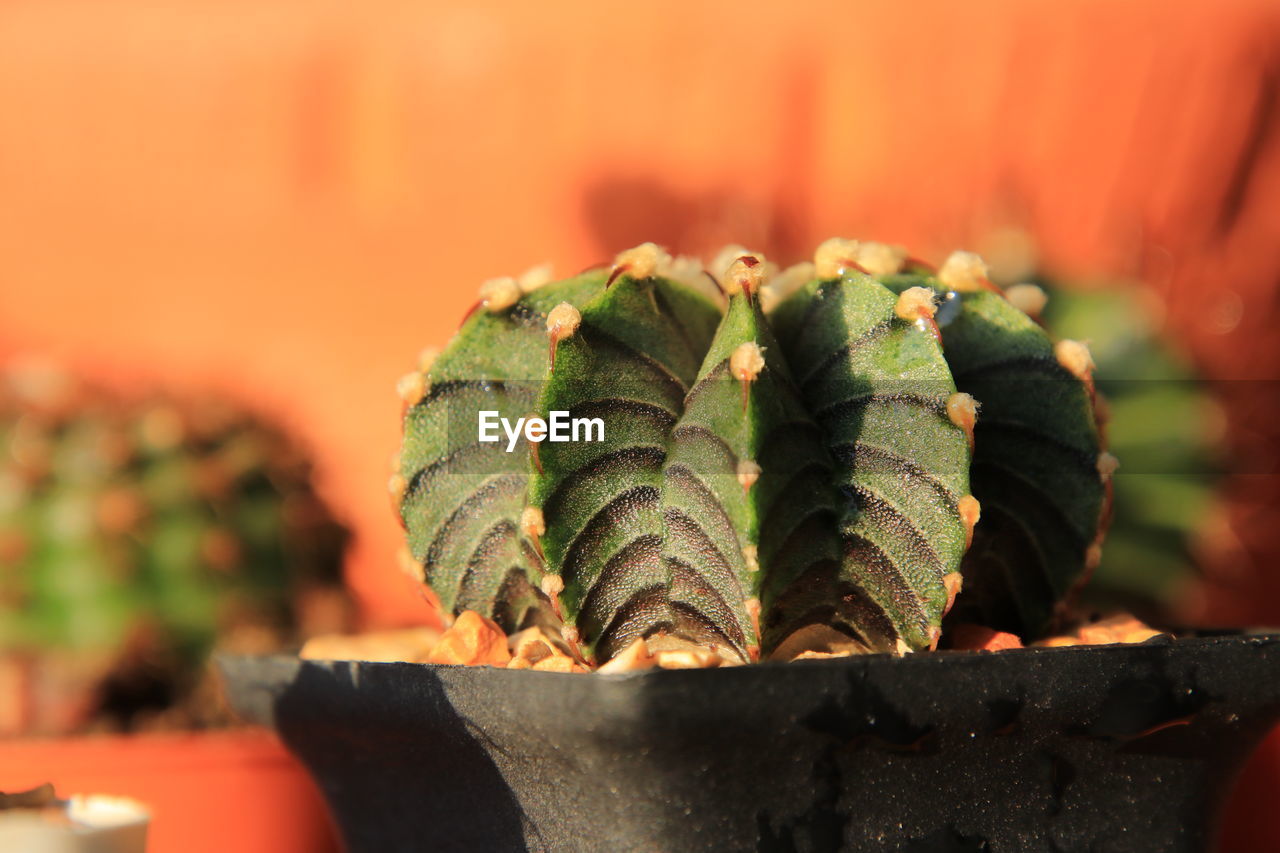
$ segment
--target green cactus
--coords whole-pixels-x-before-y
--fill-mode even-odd
[[[1103,491],[1087,380],[1064,370],[1047,335],[997,295],[981,291],[982,271],[959,253],[937,275],[888,247],[833,239],[820,247],[814,262],[777,274],[757,255],[738,252],[717,279],[649,244],[621,254],[611,268],[552,283],[493,280],[451,344],[402,381],[406,433],[390,489],[407,532],[412,564],[450,612],[477,610],[511,632],[535,625],[557,629],[587,661],[604,662],[639,637],[710,645],[730,663],[751,660],[814,628],[836,630],[863,651],[908,652],[937,646],[943,619],[961,587],[962,562],[982,506],[990,499],[998,519],[1011,515],[964,565],[965,613],[1028,633],[1039,631],[1082,568],[1098,527]],[[560,412],[604,424],[600,441],[479,440],[481,411],[509,419]],[[1063,380],[1021,395],[1004,393],[1002,380],[1025,374]],[[1089,484],[1077,479],[1077,450],[1094,474]],[[1019,505],[1029,491],[1050,493],[1046,503]],[[1005,572],[1009,560],[1033,558],[1015,573]],[[975,431],[976,396],[985,408]],[[1058,477],[1074,489],[1058,494]]]
[[[1065,335],[1087,335],[1098,365],[1097,384],[1110,413],[1106,427],[1109,448],[1122,460],[1129,475],[1114,479],[1115,511],[1102,560],[1082,598],[1082,603],[1104,609],[1126,609],[1151,624],[1168,622],[1198,576],[1192,533],[1216,526],[1211,521],[1223,512],[1216,494],[1220,476],[1222,413],[1187,355],[1172,336],[1159,334],[1159,302],[1130,283],[1108,280],[1103,288],[1055,287],[1041,279],[1049,295],[1042,315],[1048,328]]]
[[[971,473],[973,492],[981,503],[984,519],[961,566],[966,588],[948,619],[957,622],[973,622],[1035,640],[1050,626],[1055,609],[1098,563],[1108,508],[1109,481],[1115,459],[1103,451],[1095,415],[1091,357],[1083,344],[1068,340],[1055,343],[1035,321],[1013,305],[995,288],[982,287],[953,294],[938,315],[948,363],[958,388],[981,402],[974,433],[975,449]],[[928,284],[946,298],[946,288],[939,280],[963,281],[983,274],[976,256],[959,255]],[[885,282],[894,290],[917,283],[919,279],[897,276]]]
[[[175,701],[199,678],[202,662],[215,642],[232,634],[283,643],[292,641],[300,616],[294,605],[338,589],[345,535],[311,490],[309,462],[281,432],[212,397],[127,399],[82,384],[57,369],[25,365],[0,375],[0,433],[7,451],[0,463],[0,660],[25,659],[35,673],[65,664],[78,670],[64,687],[84,694],[74,702],[116,702],[118,708],[84,708],[129,717],[130,679]],[[78,725],[65,719],[53,728]]]

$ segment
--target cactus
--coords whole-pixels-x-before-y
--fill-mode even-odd
[[[409,539],[405,566],[431,587],[445,612],[479,611],[510,633],[534,626],[559,632],[574,653],[590,664],[606,662],[635,641],[710,646],[726,662],[744,662],[835,636],[858,650],[903,653],[936,647],[948,610],[1026,634],[1039,632],[1085,566],[1102,516],[1103,491],[1084,349],[1051,340],[990,288],[976,258],[959,252],[937,273],[890,247],[832,239],[819,248],[814,261],[779,273],[758,254],[732,250],[715,263],[715,276],[650,244],[620,254],[613,265],[556,283],[532,278],[491,280],[452,342],[401,380],[405,436],[389,489]],[[479,418],[486,409],[510,421],[559,412],[604,423],[603,440],[558,442],[530,432],[498,442],[480,441]],[[1060,380],[1006,394],[1004,381],[1045,376]],[[995,522],[977,526],[981,508],[990,505]]]
[[[953,293],[940,311],[940,325],[948,362],[958,387],[980,402],[982,412],[975,425],[972,484],[985,516],[961,567],[967,590],[950,616],[952,621],[967,621],[1035,640],[1050,627],[1054,611],[1097,565],[1109,510],[1110,478],[1117,462],[1102,447],[1095,411],[1092,359],[1086,345],[1072,340],[1053,341],[1039,325],[986,281],[985,270],[976,255],[956,254],[928,284],[942,295]],[[917,283],[911,278],[896,277],[885,282],[894,290]]]
[[[1123,460],[1126,471],[1143,475],[1116,478],[1114,488],[1115,519],[1108,529],[1106,552],[1081,600],[1100,609],[1125,609],[1148,621],[1168,621],[1179,603],[1198,582],[1197,546],[1192,535],[1195,530],[1220,531],[1223,509],[1216,493],[1220,476],[1222,412],[1176,339],[1160,333],[1158,303],[1131,283],[1109,280],[1104,288],[1054,287],[1041,280],[1049,294],[1042,316],[1047,326],[1058,333],[1090,336],[1090,348],[1098,363],[1097,385],[1110,413],[1107,425],[1108,448]]]
[[[133,402],[83,384],[55,368],[26,364],[0,375],[0,431],[7,453],[0,460],[0,662],[25,662],[26,702],[37,704],[26,724],[49,732],[83,727],[96,714],[115,715],[124,726],[141,706],[180,701],[200,677],[203,660],[219,637],[255,647],[292,641],[300,618],[296,607],[330,598],[338,588],[345,534],[311,490],[309,463],[281,432],[212,397],[157,397]]]

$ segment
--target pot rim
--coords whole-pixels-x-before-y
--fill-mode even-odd
[[[595,680],[614,683],[626,681],[689,677],[687,673],[698,672],[700,678],[740,677],[743,672],[792,671],[799,667],[868,669],[872,668],[964,666],[993,659],[1029,661],[1057,657],[1093,656],[1102,658],[1146,652],[1154,648],[1166,648],[1187,651],[1243,642],[1250,645],[1268,645],[1280,642],[1280,627],[1243,629],[1196,629],[1190,632],[1164,633],[1140,643],[1083,644],[1071,646],[1037,646],[998,650],[939,650],[902,655],[882,652],[828,658],[785,661],[764,661],[734,666],[687,669],[664,669],[657,667],[618,673],[562,673],[528,669],[512,670],[501,666],[429,663],[406,661],[370,661],[339,659],[303,659],[294,654],[242,655],[216,652],[213,659],[224,678],[231,678],[230,671],[242,664],[334,668],[344,666],[387,671],[392,668],[409,668],[428,671],[457,672],[492,673],[494,678],[582,679],[589,675]]]

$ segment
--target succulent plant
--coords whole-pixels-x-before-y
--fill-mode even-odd
[[[0,433],[6,453],[0,460],[0,663],[24,669],[18,704],[34,705],[25,724],[10,721],[9,727],[59,731],[85,725],[94,714],[115,714],[124,725],[135,711],[176,701],[199,680],[203,659],[219,638],[259,645],[289,641],[298,627],[300,607],[330,597],[338,589],[345,534],[312,491],[309,461],[281,431],[214,397],[126,399],[89,386],[58,369],[43,365],[16,365],[0,376]]]
[[[1081,343],[1056,343],[990,285],[978,257],[957,252],[937,272],[890,246],[831,239],[810,262],[778,273],[761,255],[732,249],[713,265],[714,275],[649,243],[620,254],[613,265],[554,283],[538,277],[491,280],[452,342],[400,382],[406,433],[389,489],[408,536],[407,566],[433,590],[445,612],[479,611],[512,633],[535,625],[558,632],[587,662],[606,662],[637,639],[711,646],[727,661],[741,662],[840,638],[861,651],[909,652],[937,646],[944,615],[1030,636],[1040,632],[1095,556],[1110,466],[1095,426],[1088,352]],[[603,425],[601,440],[547,441],[545,425],[512,431],[522,417],[554,422],[556,414]],[[485,411],[507,424],[502,441],[480,441]]]
[[[1127,476],[1114,479],[1114,513],[1103,558],[1082,598],[1082,604],[1108,609],[1123,608],[1151,622],[1168,622],[1187,595],[1199,580],[1200,547],[1209,549],[1229,535],[1218,490],[1225,416],[1176,339],[1160,333],[1161,307],[1155,296],[1123,281],[1107,281],[1105,288],[1042,281],[1049,297],[1041,314],[1048,328],[1067,335],[1087,335],[1098,366],[1096,381],[1110,415],[1107,426],[1108,447],[1124,461]]]

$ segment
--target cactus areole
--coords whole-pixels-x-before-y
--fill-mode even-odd
[[[1109,475],[1094,413],[1091,362],[1082,343],[1055,341],[989,283],[979,257],[958,251],[935,271],[891,246],[830,239],[812,261],[780,272],[756,252],[730,252],[711,270],[647,244],[620,254],[612,266],[561,281],[494,279],[451,342],[401,381],[405,436],[391,481],[392,497],[407,532],[410,568],[428,584],[446,612],[478,611],[511,632],[537,626],[557,635],[585,662],[602,664],[635,642],[697,644],[731,664],[828,647],[901,654],[938,647],[946,618],[1036,638],[1097,557]]]

